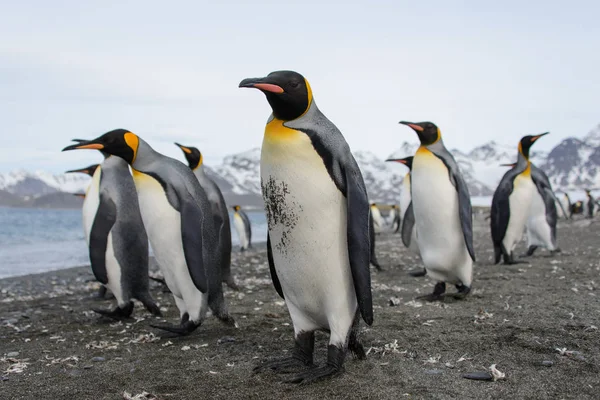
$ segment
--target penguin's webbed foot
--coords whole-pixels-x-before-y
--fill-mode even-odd
[[[287,383],[304,384],[308,384],[325,378],[329,378],[337,375],[343,372],[343,364],[345,356],[345,350],[334,345],[328,345],[328,356],[327,363],[322,366],[313,368],[298,374],[286,380]]]
[[[314,332],[301,332],[296,336],[295,345],[291,357],[286,357],[282,359],[268,361],[260,364],[253,368],[253,373],[258,373],[267,370],[271,370],[276,373],[287,373],[296,372],[307,367],[313,367],[314,337]]]
[[[179,336],[185,336],[191,333],[197,329],[202,323],[196,323],[188,319],[188,320],[180,324],[179,326],[170,324],[149,324],[153,328],[163,330],[168,332],[173,333]]]
[[[379,272],[385,271],[384,270],[378,262],[376,260],[375,262],[371,261],[371,265],[373,265],[376,269]]]
[[[559,248],[557,248],[555,249],[550,251],[551,254],[554,255],[562,252],[563,251]]]
[[[233,277],[234,276],[228,276],[224,281],[229,288],[235,291],[239,291],[240,289],[239,285],[236,283]]]
[[[118,306],[113,310],[93,309],[91,310],[103,316],[117,320],[122,320],[130,318],[133,311],[134,306],[133,302],[129,302],[122,308]]]
[[[273,360],[262,363],[258,365],[253,368],[253,373],[258,373],[262,372],[266,370],[270,370],[276,373],[284,374],[289,373],[296,372],[307,367],[313,367],[312,356],[310,360],[301,358],[296,355],[277,360]]]
[[[462,284],[458,284],[457,286],[456,284],[457,292],[455,293],[449,293],[445,296],[449,296],[457,300],[463,300],[470,293],[471,289],[471,287]]]
[[[409,271],[409,273],[408,274],[413,277],[422,277],[427,275],[427,272],[425,268],[422,268],[424,269]]]
[[[432,294],[417,297],[417,299],[431,302],[435,301],[439,301],[443,299],[446,288],[446,286],[445,282],[439,282],[434,286],[434,290]]]

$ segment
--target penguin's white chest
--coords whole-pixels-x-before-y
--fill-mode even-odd
[[[154,254],[164,276],[169,288],[175,296],[180,298],[193,294],[195,286],[190,286],[191,280],[184,254],[182,239],[181,222],[180,214],[168,201],[165,191],[158,181],[148,175],[136,171],[133,176],[138,195],[140,210],[145,228]],[[185,293],[187,289],[190,293]]]
[[[86,241],[89,246],[89,239],[92,227],[99,205],[99,187],[100,183],[101,167],[98,167],[93,175],[92,180],[87,190],[87,191],[82,208],[82,219]]]
[[[545,247],[550,250],[554,250],[551,228],[547,221],[546,214],[546,206],[543,198],[537,189],[537,187],[534,187],[529,215],[526,225],[528,240],[528,246],[532,245]]]
[[[531,208],[531,204],[534,192],[536,190],[530,175],[521,173],[513,180],[513,190],[509,197],[510,216],[503,242],[505,248],[508,253],[511,253],[518,242],[522,238],[529,213]]]
[[[375,207],[371,207],[371,213],[373,218],[373,222],[374,228],[375,233],[379,233],[382,232],[383,228],[383,220],[381,214],[381,213],[378,207],[374,206]]]
[[[411,174],[412,198],[418,245],[425,267],[432,278],[451,282],[458,279],[464,284],[470,285],[472,262],[465,244],[459,213],[458,192],[450,180],[449,172],[443,161],[426,149],[420,148],[414,157]]]
[[[411,183],[410,174],[406,174],[403,180],[401,189],[400,200],[400,214],[402,219],[404,219],[404,215],[411,201]]]
[[[317,153],[308,137],[303,133],[281,127],[279,132],[269,133],[268,125],[261,156],[261,184],[267,214],[270,240],[275,266],[295,328],[300,329],[330,328],[332,320],[351,322],[357,307],[357,302],[350,270],[347,242],[347,219],[345,198],[336,186],[325,167],[323,160]]]
[[[245,249],[248,248],[249,242],[248,244],[248,239],[246,235],[246,231],[244,221],[238,213],[236,211],[233,218],[235,227],[239,237],[241,247]]]

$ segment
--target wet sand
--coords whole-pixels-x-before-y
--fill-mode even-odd
[[[282,376],[271,373],[252,375],[251,369],[259,360],[281,355],[293,345],[293,330],[284,304],[271,285],[264,246],[233,256],[233,268],[244,290],[237,292],[226,289],[226,298],[240,328],[227,327],[211,317],[192,335],[181,338],[164,338],[148,324],[156,320],[137,304],[131,321],[123,323],[101,318],[89,309],[114,307],[112,300],[93,300],[97,286],[88,267],[0,280],[0,399],[122,399],[127,397],[169,399],[315,399],[319,398],[396,399],[405,398],[460,399],[583,399],[600,398],[600,276],[599,223],[580,220],[559,224],[559,242],[564,253],[552,257],[540,250],[529,264],[491,266],[492,249],[487,226],[481,217],[475,227],[477,261],[472,295],[463,301],[428,303],[414,300],[416,296],[431,292],[434,283],[428,278],[411,278],[406,272],[418,266],[418,260],[402,246],[399,235],[383,234],[378,237],[377,254],[386,271],[372,273],[376,323],[371,328],[361,324],[362,340],[369,352],[367,360],[360,361],[347,357],[344,375],[303,387],[282,383]],[[163,309],[167,321],[175,322],[179,314],[169,293],[162,293],[160,284],[152,282],[152,294]],[[486,371],[493,363],[507,378],[494,382],[463,379],[465,373]],[[318,334],[315,359],[321,364],[326,356],[326,334]],[[521,243],[519,253],[526,249]]]

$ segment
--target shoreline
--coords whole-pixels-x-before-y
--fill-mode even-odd
[[[93,298],[98,286],[88,266],[78,267],[0,280],[0,392],[12,399],[122,399],[125,392],[135,395],[146,392],[161,400],[205,397],[213,399],[257,399],[360,398],[393,399],[404,398],[451,399],[542,398],[595,399],[600,385],[600,333],[597,326],[600,313],[598,280],[600,223],[581,220],[559,223],[558,239],[563,252],[555,257],[542,250],[525,265],[490,265],[492,252],[487,225],[480,221],[474,226],[475,246],[478,258],[472,292],[466,300],[425,303],[414,298],[432,291],[433,283],[429,278],[410,278],[408,271],[419,267],[419,261],[400,244],[400,235],[384,234],[377,236],[377,254],[385,272],[372,271],[372,281],[375,322],[371,328],[360,322],[361,339],[369,356],[362,362],[348,355],[343,375],[307,386],[297,386],[281,383],[283,377],[272,373],[252,374],[252,368],[262,360],[283,355],[293,346],[293,330],[285,304],[272,287],[264,246],[232,254],[232,270],[243,289],[238,292],[225,288],[225,299],[240,328],[226,327],[211,316],[191,335],[180,338],[166,338],[148,325],[161,321],[174,322],[179,318],[171,293],[163,293],[161,285],[151,280],[151,292],[165,314],[164,320],[154,318],[136,303],[132,320],[117,322],[99,317],[91,308],[114,308],[114,300],[97,300]],[[463,379],[465,373],[486,371],[493,364],[506,375],[506,380],[487,382]],[[321,364],[325,359],[327,334],[317,333],[314,362]],[[517,252],[526,250],[521,242]]]

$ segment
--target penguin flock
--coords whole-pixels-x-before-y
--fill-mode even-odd
[[[341,131],[317,107],[310,84],[301,74],[293,71],[275,71],[264,77],[243,79],[238,87],[256,89],[263,93],[272,110],[264,129],[260,163],[260,178],[268,228],[266,251],[273,287],[286,304],[294,329],[294,349],[281,357],[258,363],[253,372],[271,371],[287,374],[286,382],[309,383],[341,373],[348,351],[360,360],[367,356],[359,334],[362,321],[370,327],[374,320],[370,265],[382,270],[375,254],[375,236],[384,231],[385,221],[376,203],[370,203],[361,171]],[[161,312],[149,292],[149,245],[179,312],[179,322],[150,325],[179,336],[193,333],[210,313],[228,326],[238,326],[229,311],[223,294],[223,283],[235,290],[239,289],[231,270],[232,239],[228,209],[219,187],[204,171],[202,153],[195,147],[174,143],[181,149],[188,165],[159,153],[140,137],[127,129],[116,129],[90,140],[77,139],[62,151],[89,149],[103,153],[103,163],[68,172],[88,173],[93,179],[83,199],[83,224],[92,271],[103,290],[111,290],[117,302],[114,310],[94,310],[113,319],[130,318],[137,298],[152,315],[161,316]],[[473,214],[469,191],[456,160],[444,145],[440,128],[431,122],[399,122],[416,133],[421,144],[413,156],[386,160],[408,166],[398,204],[390,206],[388,218],[392,231],[401,233],[401,242],[422,260],[423,267],[410,275],[431,277],[435,282],[432,292],[420,299],[437,302],[447,296],[462,300],[472,291],[475,254],[473,243]],[[567,214],[544,173],[529,162],[529,147],[545,134],[523,137],[518,145],[518,159],[505,174],[494,195],[490,221],[496,264],[502,259],[508,264],[518,262],[513,251],[526,230],[529,256],[540,246],[554,252],[560,251],[556,243],[557,204]],[[252,248],[250,218],[238,204],[233,206],[233,225],[239,237],[240,252]],[[318,330],[329,334],[326,362],[315,365],[315,334]],[[456,289],[446,294],[447,285]],[[587,210],[592,216],[594,203]],[[574,213],[569,201],[567,211]]]

